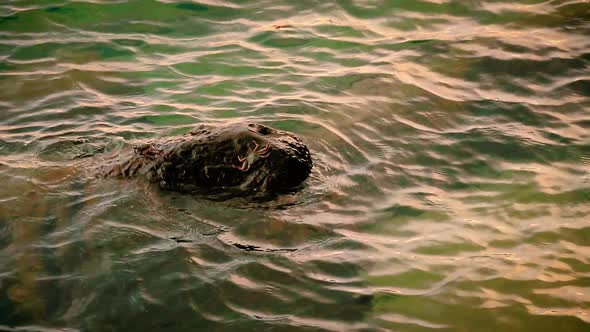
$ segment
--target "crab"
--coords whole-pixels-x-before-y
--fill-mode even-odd
[[[253,140],[252,143],[254,143],[254,148],[249,154],[244,157],[238,156],[238,160],[241,164],[241,166],[232,166],[239,170],[244,172],[248,171],[251,166],[259,159],[263,159],[269,156],[270,151],[270,147],[268,142],[264,148],[261,148],[256,141]]]

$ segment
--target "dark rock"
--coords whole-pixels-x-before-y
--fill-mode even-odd
[[[187,134],[149,142],[135,146],[133,150],[100,167],[98,173],[102,176],[129,177],[143,175],[152,181],[158,183],[163,189],[183,192],[204,189],[236,190],[243,193],[262,192],[278,192],[291,190],[301,184],[310,174],[312,167],[312,160],[308,149],[300,138],[289,132],[278,130],[257,123],[240,123],[221,126],[199,125]]]

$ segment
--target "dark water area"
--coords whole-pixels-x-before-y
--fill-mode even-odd
[[[455,1],[451,0],[265,1],[226,0],[184,1],[89,1],[8,0],[0,3],[0,331],[590,331],[590,5],[587,0]],[[145,140],[185,133],[201,122],[219,124],[235,121],[254,121],[299,134],[310,148],[315,166],[303,189],[262,202],[240,198],[221,200],[164,191],[142,179],[96,179],[86,171],[108,156]]]

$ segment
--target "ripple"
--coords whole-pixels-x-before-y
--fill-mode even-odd
[[[478,330],[484,324],[494,330],[588,330],[588,226],[589,176],[588,3],[584,1],[509,2],[381,1],[296,2],[292,1],[143,1],[67,1],[57,4],[20,0],[0,5],[0,221],[0,330],[192,330],[196,327],[209,330]],[[301,135],[312,151],[314,170],[304,189],[267,203],[241,199],[218,201],[162,191],[143,180],[88,179],[87,172],[138,141],[183,133],[199,122],[221,123],[239,120],[257,121]]]

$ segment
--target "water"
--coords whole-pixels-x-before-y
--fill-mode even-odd
[[[0,330],[37,331],[254,331],[589,331],[590,319],[590,2],[581,0],[522,1],[366,1],[208,0],[199,2],[151,1],[88,1],[10,0],[0,3],[0,315]],[[266,203],[237,199],[217,201],[162,191],[142,180],[92,179],[83,170],[104,156],[146,139],[184,133],[199,122],[218,123],[250,119],[299,134],[310,147],[316,166],[304,189]]]

